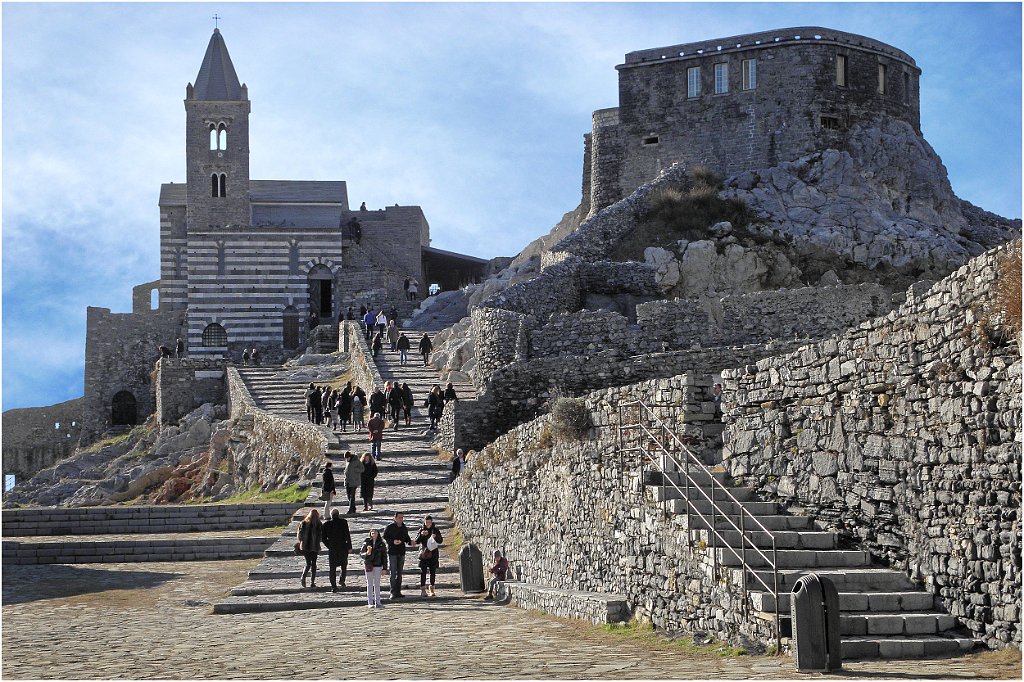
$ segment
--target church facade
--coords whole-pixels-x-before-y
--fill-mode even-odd
[[[244,349],[258,348],[268,363],[293,354],[304,346],[315,321],[335,321],[352,306],[398,307],[403,316],[411,310],[404,283],[416,279],[422,297],[433,282],[445,290],[482,277],[487,261],[430,247],[430,227],[420,206],[395,206],[374,210],[350,208],[345,181],[251,180],[248,87],[239,81],[221,33],[215,28],[195,81],[186,86],[186,181],[160,186],[160,279],[134,287],[132,313],[120,314],[101,308],[88,308],[83,443],[113,425],[139,423],[156,408],[150,372],[160,344],[172,348],[181,337],[191,358],[238,360]]]

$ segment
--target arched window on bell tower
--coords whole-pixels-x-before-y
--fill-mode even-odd
[[[219,179],[217,174],[213,174],[211,177],[211,196],[215,198],[219,196]]]
[[[209,127],[209,150],[217,150],[218,146],[218,134],[215,127],[212,123]]]
[[[227,133],[226,124],[221,123],[218,130],[218,150],[227,150]]]
[[[219,196],[222,198],[226,197],[226,174],[219,174]]]

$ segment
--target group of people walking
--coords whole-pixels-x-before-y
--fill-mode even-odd
[[[341,428],[342,432],[347,432],[350,424],[355,428],[366,428],[365,414],[368,400],[365,391],[358,386],[353,387],[351,381],[341,390],[327,386],[318,386],[311,382],[305,391],[307,418],[310,423],[329,426],[335,430]]]
[[[364,512],[373,510],[373,503],[375,480],[378,474],[378,465],[371,453],[364,453],[361,457],[350,452],[346,452],[344,478],[346,497],[348,504],[347,514],[352,515],[356,514],[356,501],[357,493],[361,492]],[[322,477],[322,499],[324,503],[323,517],[328,518],[332,511],[332,504],[338,496],[337,484],[334,477],[333,465],[328,461],[323,468]]]
[[[362,561],[366,580],[367,604],[369,608],[382,608],[380,581],[384,572],[389,575],[390,599],[403,599],[402,586],[406,554],[411,549],[417,551],[421,596],[436,596],[436,577],[440,556],[439,549],[444,541],[442,534],[430,515],[426,516],[413,538],[404,522],[404,513],[396,512],[393,522],[382,529],[372,528],[364,540],[358,555]],[[328,548],[329,576],[332,592],[338,592],[337,569],[341,568],[341,589],[346,586],[349,553],[354,549],[348,522],[336,509],[330,510],[329,515],[324,523],[317,508],[311,509],[299,525],[296,535],[295,551],[303,556],[306,562],[300,580],[302,586],[316,587],[317,560],[322,546]]]

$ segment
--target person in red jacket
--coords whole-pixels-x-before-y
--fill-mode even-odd
[[[484,600],[493,600],[495,588],[498,582],[506,580],[507,573],[509,566],[508,560],[502,554],[501,550],[494,550],[494,564],[488,570],[493,576],[489,582],[488,593]]]
[[[374,413],[372,417],[367,424],[367,428],[371,445],[371,454],[378,462],[381,458],[381,448],[385,421],[380,413]]]

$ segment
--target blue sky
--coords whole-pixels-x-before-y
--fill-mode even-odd
[[[922,132],[943,159],[957,195],[1007,217],[1021,216],[1021,4],[892,3],[578,4],[3,4],[2,409],[50,404],[82,395],[86,305],[129,311],[131,286],[158,278],[158,184],[184,180],[184,88],[197,74],[217,14],[233,62],[251,97],[251,174],[258,179],[346,179],[352,205],[418,204],[424,208],[436,247],[484,256],[513,255],[580,202],[582,136],[589,130],[592,110],[617,105],[616,66],[628,51],[789,26],[820,25],[878,38],[910,53],[922,69]]]

